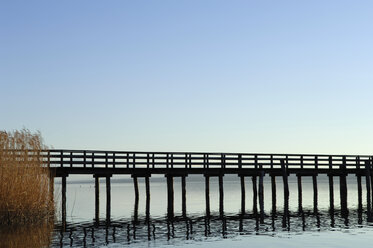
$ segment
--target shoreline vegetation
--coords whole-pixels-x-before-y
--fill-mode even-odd
[[[54,214],[55,210],[53,194],[53,176],[43,160],[40,156],[41,151],[47,149],[43,142],[40,132],[32,133],[28,129],[24,129],[17,131],[0,131],[0,232],[2,239],[0,243],[6,247],[19,247],[19,244],[28,240],[34,241],[47,242],[39,245],[44,246],[50,241],[50,237],[47,233],[52,232],[53,228]],[[39,229],[46,237],[46,239],[34,238],[38,231]],[[24,232],[28,237],[19,234]],[[24,237],[16,239],[16,236]],[[4,242],[8,243],[5,246]],[[36,235],[40,237],[43,235]]]

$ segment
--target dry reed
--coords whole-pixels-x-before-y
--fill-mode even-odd
[[[10,132],[0,131],[0,226],[19,224],[45,222],[46,219],[53,216],[54,210],[53,194],[51,184],[53,181],[50,176],[50,170],[44,163],[40,156],[42,150],[46,149],[41,138],[40,132],[32,133],[26,129],[21,129],[23,130]]]

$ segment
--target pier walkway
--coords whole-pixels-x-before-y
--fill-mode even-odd
[[[48,150],[42,152],[41,156],[55,177],[62,177],[62,220],[66,222],[66,181],[68,176],[72,174],[91,174],[95,179],[95,219],[99,222],[99,177],[106,177],[106,219],[110,222],[111,196],[111,176],[118,174],[128,174],[133,178],[135,195],[135,210],[139,200],[138,177],[145,177],[146,199],[146,212],[148,217],[150,209],[150,187],[149,178],[154,174],[160,174],[166,177],[168,197],[168,217],[173,218],[174,214],[174,190],[173,181],[174,177],[181,177],[182,191],[182,215],[186,218],[186,179],[189,174],[202,174],[205,179],[206,216],[210,215],[210,185],[209,181],[210,177],[219,177],[219,213],[224,216],[224,197],[223,178],[225,174],[236,174],[241,184],[241,204],[242,212],[245,213],[245,178],[250,176],[253,183],[253,193],[254,211],[264,219],[264,193],[263,178],[266,174],[271,177],[272,199],[272,210],[276,208],[276,200],[277,194],[276,177],[281,177],[283,184],[284,210],[286,216],[289,198],[288,175],[293,174],[297,176],[299,210],[302,210],[302,177],[308,176],[313,178],[313,187],[314,207],[317,212],[317,175],[326,174],[329,178],[329,185],[330,207],[334,209],[334,177],[339,177],[340,206],[342,211],[347,211],[347,186],[346,177],[350,174],[357,176],[359,204],[362,204],[362,177],[365,177],[365,183],[367,195],[367,220],[372,220],[371,211],[373,186],[372,167],[372,155],[336,155],[314,154],[263,154],[241,153],[211,153],[189,152],[149,152],[115,151],[75,150]],[[255,209],[258,201],[259,209]]]

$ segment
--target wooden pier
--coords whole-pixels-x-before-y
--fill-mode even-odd
[[[42,152],[43,159],[57,177],[62,177],[62,220],[66,221],[66,189],[67,177],[72,174],[91,174],[95,179],[95,220],[99,222],[99,178],[106,178],[106,219],[110,223],[111,195],[111,176],[117,174],[129,174],[133,179],[135,195],[135,218],[137,218],[137,208],[139,199],[138,178],[145,178],[146,198],[146,218],[149,219],[150,205],[150,186],[149,179],[152,175],[159,174],[164,175],[167,183],[167,209],[169,218],[174,218],[174,177],[181,177],[182,195],[182,216],[187,217],[186,190],[186,182],[188,174],[199,174],[204,176],[205,184],[206,217],[210,215],[210,177],[218,177],[219,187],[219,216],[224,217],[224,174],[236,174],[241,184],[241,212],[245,215],[245,177],[251,177],[253,184],[253,210],[259,217],[261,223],[264,217],[264,195],[263,178],[267,175],[271,178],[272,198],[272,211],[276,211],[276,200],[278,196],[276,192],[276,177],[280,177],[283,181],[284,203],[284,224],[286,226],[289,206],[289,196],[288,175],[293,174],[297,176],[299,212],[302,213],[302,177],[312,177],[313,186],[314,212],[317,213],[318,192],[317,177],[320,173],[329,176],[330,210],[334,212],[334,176],[339,178],[341,212],[348,212],[347,205],[347,188],[346,177],[351,174],[357,177],[359,200],[359,206],[362,206],[362,177],[366,178],[367,220],[372,221],[372,180],[372,156],[366,155],[333,155],[311,154],[261,154],[239,153],[211,153],[153,152],[74,150],[49,150]],[[256,207],[259,202],[259,209]]]

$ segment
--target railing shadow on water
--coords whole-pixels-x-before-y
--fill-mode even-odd
[[[202,215],[188,215],[188,217],[177,216],[172,218],[168,216],[154,218],[147,216],[142,216],[112,220],[110,222],[102,221],[96,222],[68,223],[64,232],[62,226],[58,224],[55,227],[54,237],[52,243],[52,247],[87,247],[104,246],[109,244],[113,244],[141,246],[145,244],[155,244],[158,246],[170,244],[180,244],[194,242],[200,242],[227,239],[231,239],[240,236],[260,235],[273,236],[285,236],[298,235],[303,233],[342,230],[352,230],[370,226],[369,222],[367,222],[366,213],[361,207],[351,210],[329,209],[322,210],[308,209],[303,209],[299,211],[285,211],[283,210],[263,215],[253,213],[249,214],[244,213],[221,216],[219,212],[210,213],[210,216]]]

